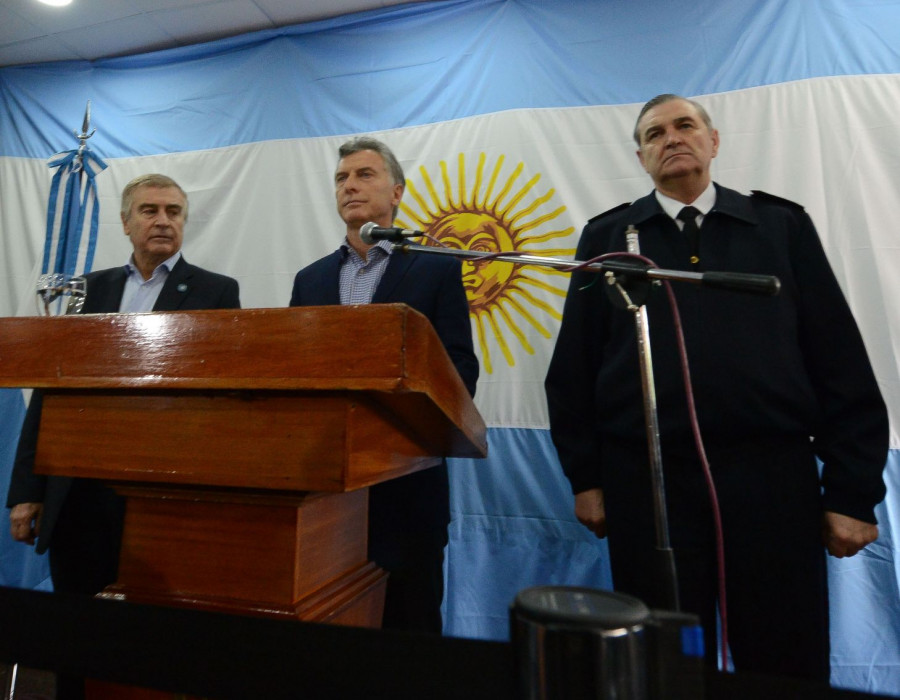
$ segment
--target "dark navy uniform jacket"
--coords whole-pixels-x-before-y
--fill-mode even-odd
[[[687,240],[652,194],[591,219],[582,233],[576,256],[579,261],[626,248],[624,232],[630,224],[638,229],[641,254],[665,269],[753,273],[778,276],[782,289],[776,297],[755,296],[673,282],[684,330],[700,425],[706,440],[715,445],[811,437],[816,455],[824,462],[822,508],[875,523],[873,509],[886,493],[882,477],[888,449],[888,415],[856,324],[830,266],[812,221],[800,205],[758,192],[749,197],[716,185],[716,203],[702,222],[698,267],[692,267]],[[603,276],[581,271],[573,274],[565,306],[564,317],[546,382],[552,436],[562,465],[575,493],[603,485],[605,471],[613,466],[601,463],[604,442],[630,443],[646,452],[646,436],[633,315],[612,306]],[[672,312],[663,289],[654,289],[647,304],[662,445],[691,441]]]

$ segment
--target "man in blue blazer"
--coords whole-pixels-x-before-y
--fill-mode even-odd
[[[116,580],[124,505],[112,490],[93,480],[37,475],[33,470],[42,402],[41,392],[34,392],[22,429],[7,500],[13,539],[35,545],[38,554],[49,550],[51,577],[56,591],[95,594]],[[123,189],[121,215],[124,229],[133,246],[133,254],[125,266],[88,273],[83,313],[191,310],[240,307],[238,281],[186,263],[180,251],[188,212],[187,196],[173,179],[152,173],[135,179]]]
[[[430,320],[469,392],[474,395],[479,369],[473,346],[468,304],[458,261],[447,257],[396,253],[386,240],[369,246],[360,239],[359,228],[369,221],[390,228],[406,186],[401,166],[387,146],[373,138],[359,137],[341,145],[334,183],[338,213],[346,225],[346,238],[338,250],[306,267],[296,275],[290,305],[297,306],[404,302]],[[443,593],[443,550],[447,542],[447,526],[449,522],[449,491],[446,463],[370,488],[369,557],[389,573],[382,627],[439,633],[443,630],[440,609]]]

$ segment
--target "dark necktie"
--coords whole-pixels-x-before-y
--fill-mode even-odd
[[[683,207],[676,218],[684,223],[683,230],[688,242],[691,254],[690,261],[695,266],[699,261],[699,246],[700,230],[696,223],[696,219],[701,213],[698,209],[692,206]]]

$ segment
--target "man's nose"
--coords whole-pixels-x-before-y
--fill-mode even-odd
[[[666,137],[666,145],[676,145],[681,143],[681,131],[675,128],[671,128],[666,130],[665,139]]]

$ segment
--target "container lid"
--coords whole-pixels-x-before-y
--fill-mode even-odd
[[[611,629],[636,626],[647,621],[650,616],[649,608],[639,599],[623,594],[587,588],[559,586],[542,586],[523,590],[517,595],[512,607],[516,615],[539,623],[588,628]]]

